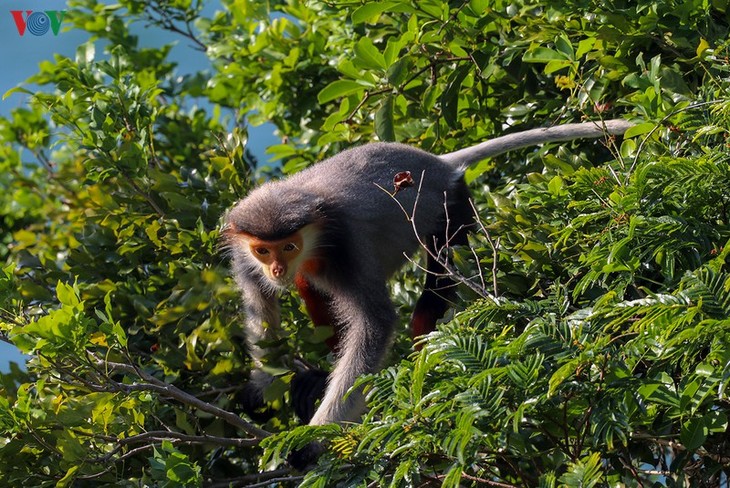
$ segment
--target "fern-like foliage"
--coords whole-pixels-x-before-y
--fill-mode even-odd
[[[712,485],[725,477],[730,460],[727,456],[728,402],[725,389],[730,376],[730,271],[727,260],[730,237],[730,159],[725,153],[699,151],[692,156],[645,158],[632,168],[622,160],[513,184],[505,195],[511,202],[507,208],[499,198],[483,202],[482,208],[492,208],[488,238],[502,241],[498,254],[485,244],[482,274],[492,273],[497,299],[477,301],[429,336],[418,353],[361,383],[369,389],[369,412],[364,423],[347,430],[358,446],[347,459],[349,472],[335,477],[346,483],[377,477],[381,486],[415,486],[428,483],[444,486],[587,486],[667,484],[688,480]]]

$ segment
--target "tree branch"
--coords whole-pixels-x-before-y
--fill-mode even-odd
[[[259,428],[235,414],[216,406],[203,401],[192,395],[187,393],[173,385],[162,381],[132,365],[120,363],[115,363],[95,358],[96,366],[103,368],[136,375],[146,382],[142,383],[127,384],[111,381],[115,389],[122,391],[150,391],[176,400],[182,403],[211,414],[240,429],[254,436],[259,440],[271,436],[269,432]]]

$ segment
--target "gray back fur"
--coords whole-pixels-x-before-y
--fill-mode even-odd
[[[457,184],[462,176],[462,171],[441,161],[438,157],[406,145],[391,143],[372,143],[344,151],[286,179],[267,183],[254,190],[229,213],[228,221],[240,229],[261,237],[279,238],[311,222],[312,218],[333,209],[338,211],[337,225],[345,225],[348,229],[339,229],[343,234],[355,237],[351,243],[355,254],[371,261],[362,264],[362,271],[380,279],[386,279],[405,261],[404,253],[410,255],[418,248],[418,242],[407,216],[415,215],[415,228],[421,238],[438,231],[438,217],[443,215],[445,194]],[[393,195],[395,174],[404,171],[410,171],[415,182],[414,187],[404,189]],[[266,214],[273,217],[262,219]],[[422,181],[422,192],[418,193]]]

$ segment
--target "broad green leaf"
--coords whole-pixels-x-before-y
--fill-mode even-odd
[[[523,61],[529,63],[547,63],[551,61],[566,61],[570,62],[570,59],[564,54],[549,48],[537,47],[525,53],[523,57]]]
[[[707,428],[709,432],[718,433],[723,433],[727,431],[728,427],[728,416],[726,412],[718,410],[713,410],[704,415],[703,419]]]
[[[570,60],[575,60],[575,53],[572,45],[569,39],[563,34],[557,37],[555,41],[555,45],[558,52],[563,55]]]
[[[702,446],[706,440],[709,433],[708,425],[704,418],[692,418],[687,422],[683,423],[680,434],[680,440],[686,449],[693,451]]]
[[[470,8],[478,15],[482,15],[489,8],[490,4],[489,0],[470,0],[469,3]]]
[[[78,295],[73,286],[63,283],[59,281],[56,287],[56,293],[60,303],[65,306],[74,307],[80,304],[80,301]]]
[[[401,36],[403,37],[389,39],[383,54],[385,63],[389,70],[392,68],[393,64],[404,57],[408,58],[408,52],[401,54],[402,50],[409,45],[409,41],[406,36]]]
[[[58,488],[64,488],[68,486],[75,480],[76,474],[80,467],[80,465],[76,465],[69,468],[61,479],[57,481],[55,486]]]
[[[354,61],[364,67],[370,69],[385,69],[389,66],[387,66],[383,55],[373,43],[373,41],[366,37],[360,39],[355,45],[354,51],[356,56]]]
[[[548,184],[548,189],[553,196],[558,196],[563,195],[568,193],[563,189],[564,185],[564,180],[559,176],[554,176]]]
[[[592,50],[596,44],[596,38],[590,37],[579,41],[578,48],[575,54],[575,59],[579,59]]]
[[[575,172],[575,168],[569,163],[559,158],[552,154],[546,154],[543,159],[546,168],[549,168],[555,170],[561,174],[567,176],[571,175]]]
[[[624,133],[623,137],[628,139],[637,136],[646,134],[650,132],[655,129],[656,125],[652,123],[641,123],[631,127]]]
[[[27,95],[31,95],[35,94],[31,91],[21,86],[17,86],[10,89],[3,94],[2,100],[4,100],[10,96],[16,93],[22,93]]]
[[[390,65],[387,71],[388,80],[393,86],[397,86],[404,82],[412,76],[411,68],[412,64],[410,57],[402,57],[394,63]]]
[[[701,38],[699,43],[696,49],[696,53],[697,57],[702,57],[702,56],[706,50],[707,50],[711,47],[710,46],[706,39],[702,38]]]
[[[441,96],[442,114],[448,125],[454,129],[457,125],[457,121],[459,102],[458,96],[463,82],[470,71],[469,65],[461,65],[453,71],[448,80],[446,87]]]
[[[319,103],[326,103],[339,98],[347,96],[352,94],[364,92],[365,88],[363,85],[355,81],[349,80],[336,80],[328,85],[319,92],[318,97]]]
[[[395,141],[395,132],[393,120],[393,98],[391,94],[383,99],[382,103],[375,115],[375,130],[380,140],[390,142]]]
[[[359,7],[353,12],[351,17],[353,24],[358,24],[376,20],[379,15],[397,2],[387,1],[383,1],[379,2],[367,2],[363,5]]]

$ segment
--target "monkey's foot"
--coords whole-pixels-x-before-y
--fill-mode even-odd
[[[316,464],[319,457],[325,449],[321,442],[311,442],[311,443],[300,449],[295,450],[290,453],[287,459],[288,463],[295,469],[299,471],[307,471]]]

